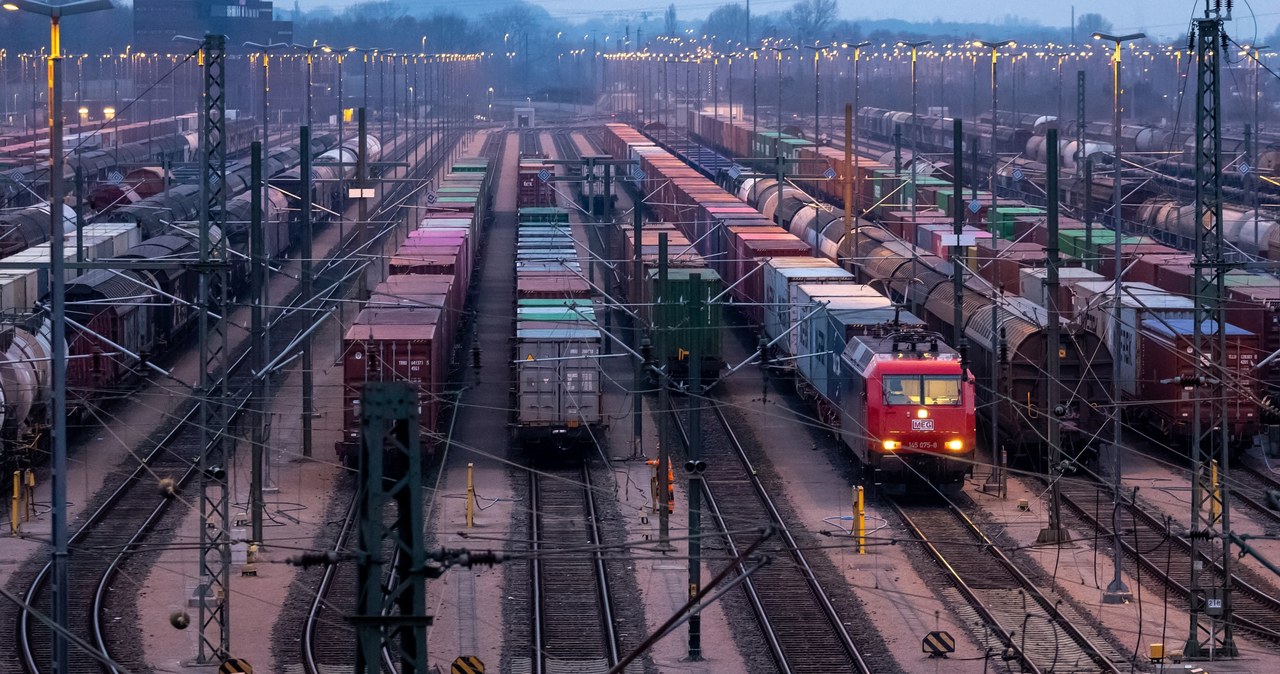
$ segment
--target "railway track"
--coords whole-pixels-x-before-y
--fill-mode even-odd
[[[1026,672],[1121,672],[1115,663],[1125,661],[1124,656],[1112,649],[1095,633],[1088,633],[1041,590],[953,503],[919,502],[893,498],[888,502],[964,598],[978,614],[985,625],[1003,646],[1007,654],[1021,663]]]
[[[608,575],[599,546],[602,540],[595,508],[593,488],[588,464],[584,461],[577,469],[554,469],[530,473],[530,532],[534,550],[530,560],[532,639],[535,649],[532,659],[532,673],[537,674],[557,674],[605,672],[619,661],[619,645]]]
[[[1169,528],[1168,524],[1131,503],[1126,503],[1122,508],[1121,521],[1126,530],[1121,537],[1121,545],[1130,569],[1140,568],[1144,582],[1154,578],[1178,595],[1184,610],[1189,610],[1191,562],[1191,545],[1183,532]],[[1233,569],[1232,592],[1233,621],[1238,634],[1245,633],[1275,647],[1280,647],[1280,600],[1276,599],[1260,576],[1249,569],[1236,565]],[[1060,482],[1063,502],[1079,519],[1105,537],[1112,537],[1112,530],[1105,521],[1111,519],[1112,497],[1109,488],[1090,481],[1065,479]],[[1211,559],[1201,547],[1199,555],[1204,565],[1203,573],[1210,574],[1216,583],[1222,583],[1225,577],[1219,561],[1220,552]]]
[[[139,554],[158,556],[160,549],[141,550],[175,499],[164,498],[157,486],[157,478],[172,478],[178,494],[198,475],[197,461],[204,448],[198,419],[199,407],[190,402],[188,410],[119,486],[70,538],[71,549],[83,551],[70,557],[71,597],[91,599],[71,601],[71,632],[85,636],[94,648],[113,657],[119,664],[132,667],[143,665],[141,649],[135,642],[126,653],[112,647],[125,637],[112,635],[112,629],[126,629],[114,617],[122,612],[112,605],[119,597],[133,595],[134,584],[116,590],[112,587],[124,564]],[[47,626],[35,618],[33,612],[22,610],[17,621],[18,657],[24,671],[37,674],[52,662],[52,636]],[[250,361],[248,349],[242,341],[233,362],[228,367],[228,388],[232,399],[230,420],[234,420],[245,405],[252,390],[248,368]],[[304,327],[305,312],[291,312],[273,321],[272,350],[285,349]],[[50,612],[51,594],[48,590],[52,568],[48,563],[37,573],[25,595],[32,606],[46,615]],[[83,652],[72,647],[69,673],[102,671],[102,666]],[[346,269],[355,264],[354,260],[334,260],[328,273],[335,278],[346,278]],[[287,299],[291,307],[299,300],[296,290]]]
[[[742,581],[744,591],[779,672],[876,672],[897,669],[896,662],[888,655],[867,649],[864,655],[828,595],[768,494],[719,404],[710,397],[702,399],[718,422],[704,425],[701,458],[709,466],[701,481],[706,508],[720,532],[729,554],[736,557],[747,545],[741,532],[752,526],[775,527],[779,534],[760,544],[758,554],[774,558],[773,562],[757,569]],[[686,419],[672,404],[674,423],[686,447],[689,442]]]
[[[1269,475],[1250,466],[1239,464],[1231,468],[1231,495],[1233,502],[1242,503],[1256,515],[1268,534],[1273,535],[1280,534],[1280,513],[1268,506],[1268,490],[1280,490],[1280,481]]]

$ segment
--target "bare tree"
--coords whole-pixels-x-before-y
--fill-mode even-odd
[[[1095,32],[1109,33],[1113,31],[1113,24],[1100,14],[1096,13],[1087,13],[1082,15],[1078,18],[1077,25],[1077,40],[1086,40]]]
[[[676,5],[672,2],[664,14],[665,30],[665,34],[669,36],[675,35],[677,30],[677,20]]]
[[[702,24],[701,32],[721,41],[739,41],[746,38],[747,14],[742,4],[726,4],[718,7],[709,14]]]
[[[786,13],[785,18],[787,23],[791,25],[798,39],[802,40],[809,40],[816,39],[832,25],[836,17],[837,9],[836,0],[801,0],[793,5]]]

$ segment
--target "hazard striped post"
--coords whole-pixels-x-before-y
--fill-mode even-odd
[[[485,674],[485,666],[479,657],[475,656],[459,656],[453,662],[451,666],[451,674]]]

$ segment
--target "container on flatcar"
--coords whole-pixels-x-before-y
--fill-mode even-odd
[[[762,301],[763,331],[766,337],[772,340],[783,334],[802,316],[812,309],[799,303],[798,288],[799,284],[853,284],[855,280],[852,274],[824,258],[786,257],[776,257],[767,259],[760,272],[763,276],[764,285]]]
[[[593,324],[594,312],[580,309],[563,315],[565,321],[517,321],[514,349],[517,393],[516,408],[517,412],[516,437],[522,441],[550,441],[561,444],[588,439],[595,428],[603,425],[599,356],[601,352],[602,334]]]

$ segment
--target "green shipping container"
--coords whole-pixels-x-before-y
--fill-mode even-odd
[[[649,298],[666,297],[670,302],[654,307],[652,314],[655,325],[664,328],[655,331],[651,338],[654,357],[658,364],[668,366],[668,375],[678,380],[687,379],[689,372],[688,356],[696,349],[702,358],[702,376],[705,383],[717,377],[723,365],[723,357],[721,339],[723,332],[722,303],[705,304],[706,300],[719,295],[724,289],[722,281],[716,272],[708,268],[670,268],[668,272],[667,288],[665,294],[658,287],[658,270],[652,269],[648,272]],[[698,325],[689,300],[691,293],[690,275],[701,274],[704,320]]]
[[[522,223],[530,222],[557,223],[568,223],[568,211],[564,209],[552,207],[528,207],[518,209],[518,221]]]
[[[991,227],[995,236],[1002,239],[1014,239],[1014,220],[1018,217],[1026,216],[1039,217],[1045,215],[1045,210],[1035,207],[1019,207],[997,206],[994,213],[991,217]]]

